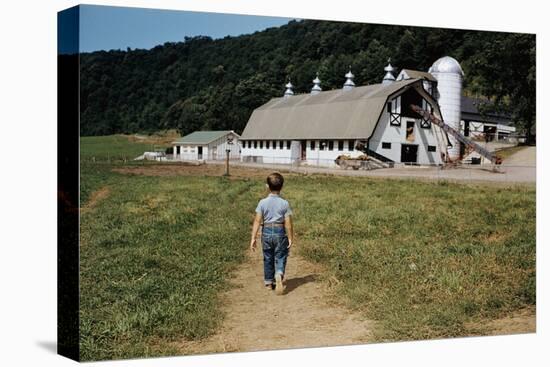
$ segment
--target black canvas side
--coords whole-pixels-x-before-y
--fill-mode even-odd
[[[58,192],[57,223],[58,235],[57,239],[58,263],[57,277],[58,285],[57,326],[57,350],[59,354],[74,360],[79,360],[79,249],[79,69],[79,7],[74,7],[58,13],[58,50],[57,61],[58,81],[57,109],[58,115],[57,138],[57,174]]]

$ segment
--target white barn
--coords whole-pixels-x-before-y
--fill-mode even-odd
[[[226,156],[226,150],[229,150],[230,159],[238,159],[240,155],[240,151],[239,140],[240,136],[233,131],[196,131],[180,138],[172,143],[173,147],[173,158],[176,160],[184,160],[188,161],[201,160],[223,160]]]
[[[501,113],[490,111],[482,113],[479,107],[489,101],[472,97],[462,96],[461,104],[462,108],[460,132],[465,136],[474,138],[477,137],[488,142],[494,141],[499,142],[517,142],[516,129],[510,117]]]
[[[449,104],[454,105],[454,109],[459,115],[455,118],[459,124],[454,126],[460,133],[467,137],[474,138],[478,138],[487,142],[494,141],[514,141],[516,132],[516,129],[510,116],[492,111],[481,112],[479,107],[489,102],[487,99],[470,97],[462,95],[461,82],[451,83],[451,88],[442,88],[437,84],[443,81],[438,79],[433,75],[437,75],[441,79],[442,74],[450,75],[455,77],[461,79],[463,73],[461,68],[457,61],[449,57],[445,57],[438,60],[430,70],[430,72],[423,72],[415,70],[402,69],[396,79],[397,81],[418,78],[424,79],[424,88],[437,99],[441,107],[441,91],[444,94],[443,99],[448,99],[449,95],[448,91],[455,94]],[[439,69],[445,69],[446,73],[441,73]],[[446,121],[449,124],[449,115]],[[445,110],[443,114],[445,118]],[[435,67],[437,63],[438,68]]]
[[[445,159],[449,142],[446,134],[438,127],[423,119],[410,108],[411,103],[430,110],[441,119],[441,112],[437,101],[423,87],[424,79],[418,78],[396,81],[392,73],[393,69],[389,64],[382,84],[355,87],[351,72],[345,75],[347,79],[342,90],[321,91],[319,87],[320,81],[316,77],[312,91],[308,94],[293,95],[291,83],[287,84],[287,90],[284,97],[273,99],[254,110],[241,136],[241,161],[288,164],[297,163],[325,166],[336,166],[335,159],[344,154],[352,157],[356,157],[365,153],[385,162],[427,164],[441,164]]]
[[[446,56],[435,61],[428,72],[403,69],[395,79],[391,63],[385,68],[386,74],[380,84],[355,87],[353,74],[349,71],[342,89],[322,92],[318,75],[313,82],[311,93],[294,95],[292,83],[288,83],[283,97],[273,99],[254,110],[241,136],[241,161],[290,164],[298,163],[325,166],[336,166],[335,159],[344,154],[353,157],[365,154],[385,162],[430,165],[464,159],[464,149],[454,137],[448,135],[439,127],[425,120],[411,109],[410,105],[416,105],[430,111],[447,125],[466,136],[472,136],[475,128],[480,129],[487,136],[493,135],[497,139],[515,132],[511,121],[505,122],[501,116],[482,116],[469,99],[465,102],[462,92],[463,71],[459,63],[453,58]]]

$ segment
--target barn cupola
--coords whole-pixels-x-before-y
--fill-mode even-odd
[[[348,73],[345,75],[346,79],[346,82],[344,83],[343,90],[350,90],[354,88],[355,87],[355,83],[353,82],[354,76],[351,71],[351,67],[350,65]]]
[[[285,98],[289,97],[294,95],[294,93],[292,89],[294,87],[291,82],[289,77],[288,83],[285,85],[286,89],[284,95]]]
[[[382,81],[382,84],[390,84],[394,82],[395,81],[395,77],[392,73],[396,70],[395,69],[391,64],[391,59],[388,59],[388,64],[384,69],[384,70],[386,73]]]
[[[311,94],[315,94],[313,95],[320,93],[322,90],[321,86],[320,88],[321,81],[319,78],[318,72],[316,75],[316,78],[312,81],[314,85],[311,90]]]

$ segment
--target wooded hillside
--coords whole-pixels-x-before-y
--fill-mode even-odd
[[[390,56],[394,67],[426,70],[439,57],[449,55],[459,60],[465,73],[465,89],[467,93],[489,96],[503,109],[514,115],[520,128],[533,126],[535,119],[535,35],[336,22],[303,20],[252,34],[213,40],[208,37],[187,38],[177,43],[166,43],[150,50],[102,51],[81,54],[81,135],[107,135],[117,133],[151,132],[163,129],[176,128],[183,134],[202,129],[233,129],[240,134],[253,110],[271,98],[283,95],[286,78],[290,77],[297,93],[309,92],[317,71],[324,90],[341,88],[350,64],[355,77],[356,85],[380,83],[384,75],[383,69]]]

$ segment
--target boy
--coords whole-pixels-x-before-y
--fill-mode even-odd
[[[271,193],[265,198],[259,201],[256,209],[256,213],[253,225],[250,246],[251,250],[255,252],[256,244],[256,237],[262,221],[263,221],[262,237],[262,245],[264,261],[264,284],[266,289],[273,290],[275,280],[275,290],[278,295],[283,294],[284,288],[283,281],[288,254],[293,241],[292,211],[288,202],[280,196],[280,192],[283,186],[284,180],[283,176],[278,173],[272,173],[267,178],[267,186]]]

